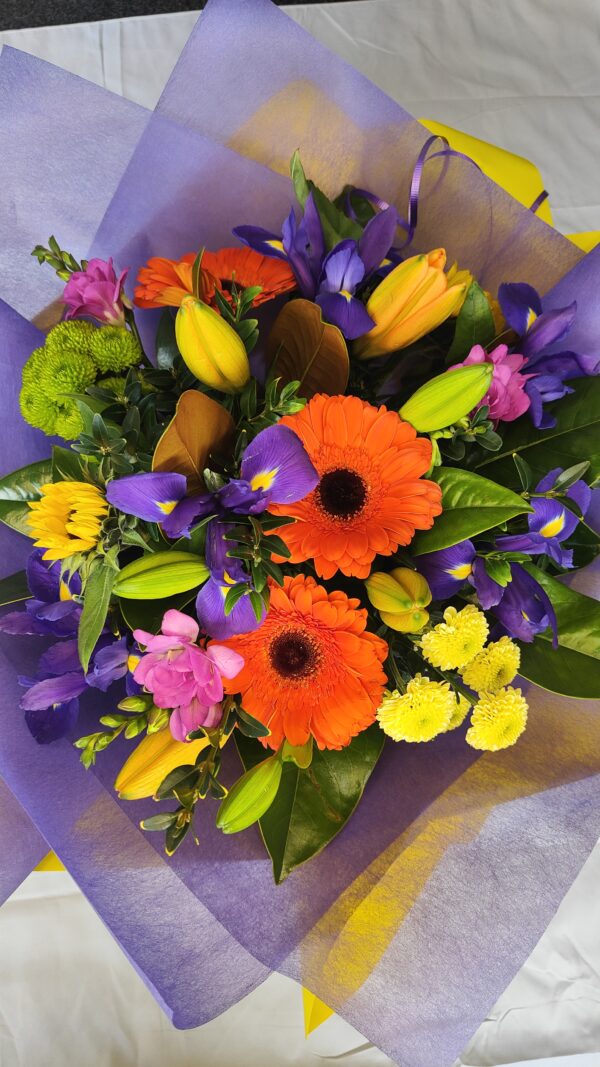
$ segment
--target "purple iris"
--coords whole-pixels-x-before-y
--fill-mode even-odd
[[[300,293],[320,306],[327,321],[337,326],[347,339],[354,339],[369,331],[374,325],[363,304],[355,295],[356,290],[379,268],[390,250],[398,222],[397,210],[388,206],[370,219],[358,241],[350,238],[342,240],[327,253],[321,221],[311,192],[307,198],[303,216],[298,222],[293,210],[283,224],[281,238],[261,228],[245,226],[234,228],[234,234],[247,245],[264,254],[286,259],[294,272]]]
[[[207,531],[205,554],[207,566],[212,574],[199,591],[196,601],[196,611],[198,619],[203,630],[217,640],[223,640],[236,634],[252,632],[261,625],[265,615],[264,607],[261,619],[257,619],[248,596],[244,595],[237,602],[229,614],[225,615],[224,606],[228,591],[234,585],[241,582],[246,583],[248,593],[254,588],[239,559],[227,556],[227,552],[234,547],[234,542],[226,539],[226,535],[233,529],[233,524],[212,519]]]
[[[167,537],[189,536],[192,526],[200,519],[210,515],[224,517],[227,512],[244,515],[262,513],[271,503],[284,504],[301,500],[316,487],[319,477],[297,435],[287,427],[278,424],[261,431],[247,447],[241,463],[240,478],[231,480],[213,493],[185,497],[187,482],[185,476],[179,474],[143,473],[112,480],[107,486],[106,495],[109,502],[120,511],[160,524]]]
[[[503,586],[491,578],[486,569],[484,559],[479,557],[472,542],[467,540],[454,546],[418,557],[416,561],[418,569],[425,577],[435,599],[446,599],[457,594],[466,581],[474,587],[481,607],[485,610],[492,609],[499,621],[510,636],[530,643],[537,634],[552,626],[555,645],[557,638],[556,617],[550,601],[542,586],[519,564],[511,562],[511,577],[507,585]]]
[[[0,618],[0,631],[14,635],[34,634],[44,636],[67,637],[76,634],[82,608],[72,597],[81,592],[81,581],[77,574],[61,577],[61,566],[59,562],[51,563],[43,560],[44,549],[34,549],[28,559],[26,566],[27,581],[32,597],[26,601],[24,610],[11,612]]]
[[[511,580],[505,589],[501,600],[494,608],[494,614],[507,634],[526,643],[532,642],[538,633],[544,632],[549,626],[553,630],[553,647],[557,648],[558,642],[557,620],[552,604],[544,589],[520,564],[514,563],[511,566]]]
[[[578,516],[558,499],[532,496],[531,503],[534,510],[528,516],[528,533],[498,537],[497,547],[506,551],[516,551],[536,555],[546,554],[561,567],[570,568],[573,564],[573,552],[562,547],[562,543],[574,533],[579,521]],[[584,516],[591,503],[592,491],[584,481],[578,480],[566,490],[565,496],[576,504]],[[562,472],[561,468],[556,468],[547,474],[536,487],[535,493],[545,493],[551,491],[557,478]]]
[[[577,309],[576,301],[565,307],[544,312],[539,294],[529,285],[524,283],[500,284],[498,297],[503,314],[508,324],[521,338],[518,350],[526,359],[523,371],[529,375],[525,390],[531,401],[529,411],[534,425],[538,428],[552,428],[557,421],[544,410],[544,404],[560,399],[573,390],[564,383],[570,379],[598,374],[600,370],[600,355],[581,354],[568,350],[556,352],[551,349],[564,339],[572,327]]]

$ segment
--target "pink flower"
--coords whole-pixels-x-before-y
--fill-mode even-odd
[[[107,324],[116,325],[123,325],[125,321],[124,308],[125,304],[122,289],[128,270],[123,270],[117,278],[111,257],[107,262],[100,259],[91,259],[84,270],[72,273],[64,289],[62,300],[68,307],[66,318],[89,316]]]
[[[513,421],[526,412],[530,405],[530,398],[524,391],[527,380],[531,375],[520,374],[521,369],[526,361],[525,357],[516,353],[509,353],[507,345],[501,344],[488,354],[480,345],[474,346],[465,360],[455,366],[462,366],[486,362],[490,362],[495,366],[490,388],[478,406],[488,405],[490,419],[496,423]]]
[[[212,728],[218,725],[222,717],[223,677],[233,679],[245,665],[243,657],[226,647],[212,644],[206,651],[198,646],[199,625],[187,615],[173,609],[166,612],[162,621],[160,635],[154,635],[138,629],[134,631],[134,638],[147,649],[134,671],[134,679],[152,694],[158,707],[173,709],[170,724],[171,733],[178,741],[185,741],[190,733],[200,727]]]

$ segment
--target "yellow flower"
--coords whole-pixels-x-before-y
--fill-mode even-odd
[[[463,669],[462,676],[466,684],[478,693],[495,693],[514,679],[520,664],[520,649],[509,637],[505,636],[496,641],[489,644]]]
[[[520,690],[508,686],[495,694],[483,694],[474,708],[470,727],[466,735],[467,743],[477,749],[487,751],[497,751],[512,746],[524,731],[527,721],[528,705]]]
[[[443,249],[437,249],[427,254],[413,256],[401,263],[389,273],[373,292],[367,303],[367,311],[375,323],[375,327],[354,345],[355,354],[361,359],[372,358],[406,347],[440,325],[459,307],[466,294],[466,284],[449,285],[447,276],[444,272],[446,254]]]
[[[461,284],[465,286],[465,292],[463,298],[452,313],[452,317],[457,317],[463,305],[469,288],[474,279],[473,275],[467,268],[459,269],[456,260],[447,271],[447,279],[449,285],[454,285]]]
[[[175,739],[167,727],[158,732],[145,736],[130,755],[119,772],[114,786],[122,799],[133,800],[153,796],[166,776],[177,767],[186,764],[193,764],[199,753],[209,745],[208,737],[204,737],[188,742],[180,742]]]
[[[396,689],[392,692],[385,690],[382,702],[377,712],[378,721],[384,732],[395,741],[426,742],[449,729],[455,712],[456,698],[448,683],[433,681],[417,673],[408,683],[406,693],[400,694]]]
[[[421,638],[420,644],[424,657],[434,666],[443,670],[462,669],[481,651],[487,638],[489,628],[484,614],[473,605],[469,604],[459,611],[453,607],[448,607],[444,613],[444,622],[437,625]]]
[[[431,591],[425,579],[420,573],[409,568],[401,567],[388,572],[373,572],[365,583],[367,594],[371,603],[378,611],[383,622],[393,630],[408,633],[418,633],[428,624],[429,614],[425,609],[432,599]]]
[[[455,694],[456,698],[453,708],[452,717],[448,727],[449,731],[459,727],[464,721],[471,707],[471,705],[465,697],[459,694]]]
[[[175,328],[177,345],[186,364],[199,381],[215,389],[228,393],[234,393],[242,390],[249,380],[250,374],[249,360],[243,341],[229,323],[205,303],[190,296],[184,296],[176,318]]]
[[[41,490],[41,500],[29,503],[31,513],[27,519],[36,547],[46,548],[43,559],[62,560],[76,553],[88,552],[98,544],[103,521],[108,512],[108,506],[100,489],[89,483],[69,481],[45,484]]]

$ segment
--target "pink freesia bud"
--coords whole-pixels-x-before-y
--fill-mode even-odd
[[[502,344],[493,349],[489,354],[479,345],[474,346],[464,361],[456,366],[464,366],[487,362],[492,363],[494,368],[492,381],[489,389],[478,406],[485,405],[489,406],[489,417],[494,423],[513,421],[526,412],[530,405],[530,399],[524,388],[530,375],[520,373],[526,361],[523,355],[516,353],[509,353],[507,345]]]
[[[153,695],[157,707],[173,709],[170,724],[171,733],[176,740],[185,741],[191,733],[201,727],[212,728],[217,727],[222,718],[223,676],[229,679],[236,676],[244,665],[243,657],[226,647],[214,645],[205,650],[198,646],[199,628],[197,623],[187,615],[173,609],[166,612],[158,636],[139,630],[134,630],[134,638],[147,649],[134,671],[134,679]]]
[[[108,261],[97,259],[90,260],[84,270],[72,273],[65,287],[62,299],[67,306],[66,318],[83,317],[92,317],[103,323],[113,325],[124,325],[125,321],[124,309],[129,303],[121,290],[129,270],[123,270],[117,278],[111,257]]]

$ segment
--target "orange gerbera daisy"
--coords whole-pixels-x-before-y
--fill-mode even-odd
[[[272,513],[294,517],[297,521],[274,531],[287,543],[293,563],[313,559],[317,573],[327,580],[339,570],[348,575],[366,579],[376,554],[391,555],[399,545],[408,545],[417,530],[429,529],[442,510],[440,486],[421,477],[431,466],[432,447],[429,438],[417,437],[415,430],[394,412],[375,407],[354,396],[326,396],[318,394],[299,413],[280,420],[299,436],[321,478],[319,486],[297,504],[271,505]]]
[[[200,276],[201,299],[214,306],[215,288],[227,297],[234,279],[239,288],[261,286],[262,290],[252,304],[256,306],[296,287],[296,280],[290,267],[285,261],[272,257],[265,256],[249,248],[224,248],[216,252],[205,250],[202,257]],[[196,256],[190,252],[177,261],[156,257],[149,260],[147,265],[140,270],[135,295],[135,303],[142,307],[180,306],[183,297],[193,293],[192,269]]]
[[[356,735],[373,723],[387,681],[382,666],[388,651],[386,642],[366,630],[367,612],[359,607],[360,602],[340,591],[328,592],[311,577],[300,575],[286,578],[283,588],[272,582],[270,608],[260,629],[219,642],[242,654],[246,664],[233,681],[223,680],[230,693],[240,693],[243,707],[272,731],[264,743],[277,750],[285,737],[292,745],[303,745],[312,735],[320,749],[342,749]]]

